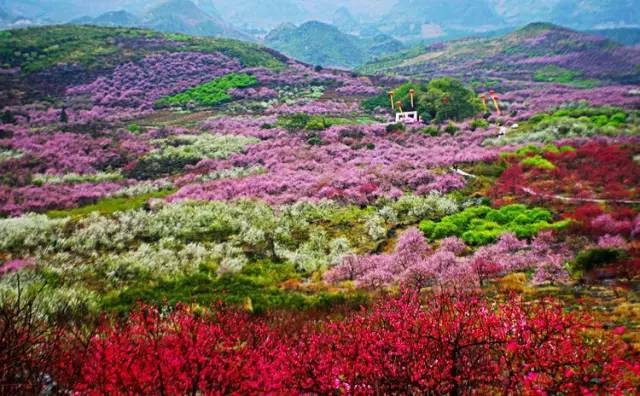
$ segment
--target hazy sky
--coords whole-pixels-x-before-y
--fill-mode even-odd
[[[246,27],[273,27],[274,23],[289,22],[298,23],[313,19],[330,21],[336,9],[342,6],[347,7],[353,15],[365,22],[374,22],[387,13],[391,12],[389,19],[408,20],[429,18],[433,10],[440,14],[445,10],[451,17],[479,6],[491,7],[504,22],[517,25],[533,21],[554,21],[570,26],[593,27],[602,25],[606,27],[638,25],[640,20],[640,0],[424,0],[192,0],[197,3],[212,4],[228,22]],[[66,22],[81,16],[96,16],[104,12],[123,9],[136,14],[144,14],[144,10],[167,0],[0,0],[0,6],[14,16],[20,15],[45,21]],[[405,10],[415,8],[415,13],[406,12],[393,15],[393,9],[397,2],[403,2]]]
[[[81,14],[96,15],[106,11],[117,9],[140,10],[146,7],[152,7],[164,0],[0,0],[0,6],[20,11],[25,14],[34,14],[43,13],[54,14],[58,17],[63,16],[65,13],[73,18]],[[355,14],[379,16],[390,8],[395,0],[305,0],[289,0],[302,8],[308,10],[311,14],[321,16],[334,11],[341,6],[347,7]],[[220,8],[227,2],[223,0],[212,0],[213,4]],[[260,2],[268,4],[270,0],[263,0]],[[243,0],[239,0],[235,3],[241,3]],[[219,10],[224,14],[226,10]]]

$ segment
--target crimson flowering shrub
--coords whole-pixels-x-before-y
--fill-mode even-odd
[[[297,324],[294,318],[276,320],[273,325],[267,320],[217,306],[207,310],[181,305],[170,313],[142,305],[121,324],[106,322],[83,338],[83,332],[51,330],[50,343],[36,343],[24,350],[25,372],[37,372],[37,368],[46,368],[59,390],[91,394],[117,394],[135,392],[146,394],[227,394],[231,393],[324,394],[396,394],[434,393],[438,394],[511,393],[521,394],[632,393],[640,382],[640,368],[634,355],[618,337],[622,331],[608,332],[588,316],[564,311],[561,305],[551,301],[525,302],[513,296],[504,302],[491,303],[476,295],[429,295],[424,301],[411,292],[375,303],[371,308],[345,314],[345,318]],[[4,381],[21,379],[15,390],[40,389],[38,378],[20,378],[13,349],[3,349],[0,356]],[[43,340],[44,329],[37,329],[30,335]],[[45,355],[46,361],[25,359]]]
[[[618,234],[630,237],[635,226],[637,212],[620,201],[632,201],[640,199],[640,191],[636,188],[640,183],[640,167],[633,158],[638,149],[637,143],[625,146],[590,142],[569,151],[543,153],[544,158],[553,166],[547,168],[528,166],[517,157],[508,158],[508,167],[496,182],[490,193],[500,203],[510,202],[515,199],[536,203],[547,203],[555,206],[568,217],[573,218],[583,231],[593,235]]]

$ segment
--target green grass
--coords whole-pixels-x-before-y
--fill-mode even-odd
[[[546,82],[563,83],[565,84],[573,82],[575,78],[579,76],[578,72],[568,69],[559,67],[554,65],[549,65],[535,72],[533,77],[534,81],[541,82]]]
[[[240,273],[234,274],[217,275],[214,266],[202,266],[197,272],[187,275],[155,281],[144,284],[137,283],[131,286],[114,291],[106,295],[101,302],[104,310],[119,312],[127,312],[139,301],[152,304],[161,304],[166,303],[173,305],[179,302],[190,302],[206,305],[220,301],[236,306],[243,306],[250,300],[253,311],[258,313],[277,309],[310,309],[314,308],[327,309],[335,305],[351,302],[358,305],[366,301],[366,295],[362,293],[346,294],[339,292],[324,291],[308,293],[298,290],[288,290],[280,285],[287,280],[300,281],[301,277],[292,264],[278,264],[267,261],[263,261],[247,265]]]
[[[231,96],[227,92],[233,88],[242,88],[251,86],[257,84],[257,79],[253,76],[245,74],[234,73],[230,73],[206,83],[197,86],[175,95],[162,98],[155,102],[157,107],[178,106],[184,106],[192,102],[204,106],[214,106],[225,102],[231,100]]]
[[[537,82],[547,82],[571,85],[580,88],[588,89],[596,87],[600,84],[598,80],[581,79],[581,73],[576,71],[560,67],[554,65],[550,65],[539,70],[534,73],[533,80]]]
[[[106,198],[100,200],[94,204],[72,209],[62,210],[54,210],[47,212],[47,216],[51,218],[76,217],[85,216],[93,212],[98,212],[103,215],[126,210],[137,209],[143,207],[150,198],[163,198],[175,192],[177,190],[165,190],[163,191],[155,192],[134,197],[128,197]]]

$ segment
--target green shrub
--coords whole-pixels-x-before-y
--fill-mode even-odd
[[[321,131],[329,127],[331,125],[330,124],[327,119],[321,116],[315,115],[314,114],[307,122],[304,127],[304,129],[309,130]]]
[[[540,230],[553,229],[561,229],[570,224],[568,220],[553,222],[552,214],[544,208],[528,208],[523,205],[516,204],[504,206],[498,210],[485,206],[469,208],[463,211],[443,218],[438,222],[427,220],[422,221],[419,226],[422,232],[431,240],[441,239],[450,236],[457,236],[462,238],[467,244],[476,246],[495,242],[499,236],[507,232],[512,232],[520,238],[533,238]]]
[[[541,169],[552,170],[556,167],[549,160],[542,158],[539,154],[534,156],[528,157],[519,162],[524,166],[533,167]]]
[[[278,120],[277,125],[290,131],[290,132],[304,129],[311,118],[308,114],[304,113],[297,113],[292,115],[280,117]]]
[[[319,135],[315,134],[312,134],[308,136],[306,140],[307,144],[319,146],[324,144],[324,142]]]
[[[561,108],[548,113],[540,113],[530,117],[528,121],[523,123],[515,132],[499,139],[492,138],[485,141],[486,144],[513,145],[519,145],[531,142],[552,142],[561,139],[577,137],[590,137],[596,135],[638,135],[640,128],[640,112],[613,107],[592,107],[585,103],[579,103],[571,106]]]
[[[430,126],[422,129],[421,132],[428,135],[433,136],[433,137],[438,136],[439,132],[438,128],[431,126]]]
[[[393,123],[395,124],[390,124],[386,126],[386,132],[390,132],[388,133],[399,131],[404,131],[405,129],[405,125],[402,123]]]
[[[460,81],[450,78],[433,79],[428,85],[410,82],[401,85],[393,89],[394,95],[393,101],[402,101],[402,109],[415,109],[419,114],[422,121],[428,123],[434,120],[438,122],[448,120],[461,121],[478,113],[482,110],[482,105],[473,91],[465,88]],[[390,100],[387,91],[362,102],[362,107],[370,111],[380,108],[390,109]],[[414,89],[414,107],[411,106],[409,93],[409,89]]]
[[[574,263],[574,269],[580,271],[588,271],[606,266],[608,264],[614,263],[625,258],[626,253],[624,250],[607,248],[596,248],[580,252],[576,257]]]
[[[475,119],[471,122],[470,127],[472,131],[473,131],[478,128],[486,129],[489,125],[488,121],[484,119]]]
[[[459,129],[456,125],[450,122],[445,128],[445,132],[451,135],[454,135]]]
[[[137,123],[131,123],[128,128],[129,132],[135,133],[139,132],[141,128],[140,127]]]

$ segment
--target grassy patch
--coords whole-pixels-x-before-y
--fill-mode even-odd
[[[139,301],[154,304],[168,303],[172,305],[178,302],[191,302],[206,305],[219,301],[238,306],[250,305],[254,313],[277,309],[295,309],[326,308],[353,300],[360,303],[366,300],[366,294],[349,295],[339,292],[332,291],[308,292],[287,286],[298,284],[302,280],[292,264],[279,264],[263,261],[246,266],[242,271],[236,274],[218,275],[212,267],[201,267],[198,272],[184,276],[156,281],[145,284],[139,284],[110,293],[102,301],[103,308],[110,311],[127,312]]]
[[[184,106],[193,103],[204,106],[214,106],[225,102],[231,100],[231,96],[227,93],[230,89],[248,87],[256,84],[257,80],[254,76],[238,73],[230,73],[206,83],[196,86],[178,94],[160,99],[155,103],[157,107],[180,106]]]
[[[93,212],[98,212],[103,215],[126,210],[137,209],[143,207],[150,198],[163,198],[175,192],[177,190],[165,190],[133,197],[128,197],[106,198],[100,200],[94,204],[72,209],[62,210],[54,210],[47,212],[47,216],[51,218],[76,217],[88,215]]]

